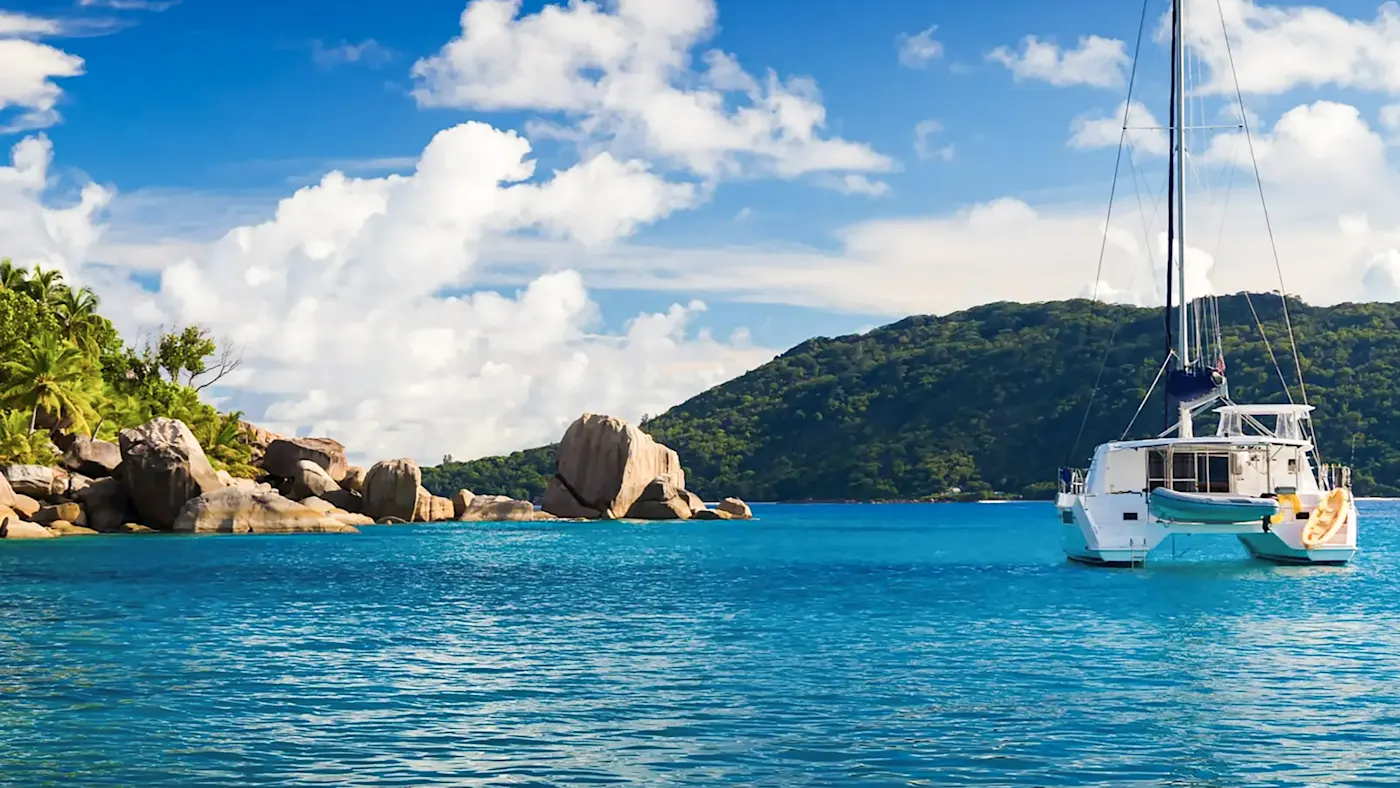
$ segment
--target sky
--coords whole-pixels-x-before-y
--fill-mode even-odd
[[[241,353],[244,366],[206,394],[271,430],[340,438],[357,459],[479,457],[551,442],[581,413],[657,414],[810,338],[860,332],[914,313],[947,314],[982,303],[1086,297],[1147,305],[1163,302],[1169,65],[1166,0],[1007,0],[994,6],[950,0],[764,0],[465,1],[0,0],[0,150],[0,254],[92,288],[128,340],[196,322]],[[1191,294],[1284,290],[1313,304],[1400,299],[1400,191],[1392,156],[1400,137],[1400,5],[1365,0],[1184,0],[1187,79],[1187,281]]]

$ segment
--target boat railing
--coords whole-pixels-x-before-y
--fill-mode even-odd
[[[1061,468],[1059,474],[1059,493],[1078,495],[1084,493],[1087,474],[1086,469],[1066,468]]]
[[[1322,464],[1320,471],[1320,482],[1323,490],[1342,489],[1350,489],[1352,485],[1352,469],[1348,466],[1337,464]]]

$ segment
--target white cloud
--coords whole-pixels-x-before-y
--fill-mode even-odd
[[[890,190],[889,183],[870,179],[865,176],[857,174],[848,174],[833,183],[833,187],[846,194],[861,195],[876,197],[888,194]]]
[[[1208,66],[1209,79],[1201,87],[1204,92],[1228,95],[1235,93],[1235,74],[1241,90],[1247,93],[1280,94],[1298,87],[1332,87],[1400,92],[1400,6],[1393,2],[1382,2],[1373,20],[1353,19],[1317,5],[1262,5],[1251,0],[1188,0],[1185,10],[1187,41]],[[1229,36],[1229,50],[1221,26],[1222,13]]]
[[[1041,203],[1004,198],[969,206],[951,214],[858,222],[839,231],[833,249],[774,245],[680,249],[628,246],[590,252],[520,241],[493,248],[486,254],[486,270],[522,272],[543,261],[581,270],[595,287],[646,289],[891,316],[949,312],[996,300],[1040,301],[1086,295],[1091,289],[1104,236],[1104,200]],[[1387,160],[1383,144],[1352,107],[1324,101],[1295,108],[1254,138],[1287,290],[1314,305],[1386,297],[1394,250],[1400,250],[1400,176]],[[1192,161],[1188,205],[1188,288],[1191,294],[1270,290],[1278,287],[1270,239],[1252,180],[1247,150],[1227,138]],[[1120,181],[1104,258],[1100,298],[1143,304],[1162,304],[1166,251],[1164,194],[1136,193],[1131,177]],[[1161,189],[1161,181],[1141,185],[1143,189]]]
[[[988,59],[1006,66],[1017,80],[1041,80],[1057,86],[1081,85],[1104,88],[1118,87],[1124,83],[1124,71],[1131,62],[1123,41],[1095,36],[1080,37],[1076,49],[1062,49],[1053,42],[1043,41],[1035,36],[1027,36],[1022,40],[1020,50],[1016,51],[1004,46],[996,49],[988,54]]]
[[[57,20],[32,16],[0,9],[0,37],[36,36],[53,35],[60,33],[62,28]]]
[[[49,170],[52,158],[52,146],[48,139],[41,135],[22,140],[12,148],[9,166],[0,166],[0,240],[0,257],[10,257],[18,265],[58,270],[66,276],[74,276],[76,263],[85,259],[101,235],[95,221],[110,199],[109,191],[92,183],[82,187],[77,202],[61,207],[49,205],[45,199],[49,186]]]
[[[1328,196],[1330,209],[1340,212],[1374,207],[1377,200],[1394,200],[1396,182],[1388,164],[1384,139],[1366,123],[1355,106],[1329,101],[1320,101],[1298,106],[1285,112],[1267,133],[1252,132],[1252,145],[1261,176],[1265,181],[1306,192],[1314,201]],[[1252,171],[1250,147],[1242,132],[1215,135],[1202,157],[1203,162],[1232,164]]]
[[[180,4],[181,0],[79,0],[78,5],[85,7],[100,7],[118,10],[140,10],[156,12],[163,11]]]
[[[22,111],[19,116],[6,122],[0,114],[0,132],[43,128],[59,121],[56,105],[63,92],[54,79],[77,76],[83,73],[83,59],[47,45],[20,38],[0,38],[0,63],[6,64],[0,70],[0,113],[17,109]]]
[[[926,119],[916,124],[914,131],[914,148],[919,159],[924,160],[938,158],[944,161],[951,161],[955,154],[955,147],[951,144],[935,148],[931,142],[932,138],[943,131],[943,126],[938,120]]]
[[[317,65],[327,69],[342,65],[359,63],[371,68],[377,68],[386,64],[392,60],[392,52],[377,41],[371,38],[353,44],[342,40],[338,44],[328,45],[319,40],[312,41],[312,58]]]
[[[413,93],[421,105],[491,111],[522,110],[560,114],[574,121],[570,126],[534,123],[531,134],[544,133],[590,145],[605,144],[623,156],[642,155],[687,169],[708,179],[745,172],[791,178],[818,172],[883,172],[893,169],[893,161],[863,144],[821,135],[827,115],[814,82],[803,78],[782,79],[771,71],[761,80],[743,71],[734,57],[714,49],[703,54],[704,71],[690,71],[691,49],[712,33],[716,14],[714,0],[619,0],[607,10],[588,0],[579,0],[566,7],[549,5],[537,13],[519,17],[519,0],[470,0],[461,17],[462,33],[435,55],[419,61],[412,69],[418,85]]]
[[[524,138],[476,122],[441,131],[424,150],[412,175],[357,179],[334,173],[282,200],[269,220],[235,228],[211,243],[183,245],[184,257],[163,261],[158,292],[142,291],[118,271],[86,261],[100,260],[98,213],[108,194],[92,186],[80,206],[64,211],[42,205],[50,145],[34,137],[16,147],[14,168],[0,169],[0,234],[18,242],[17,261],[61,267],[70,278],[95,285],[128,337],[154,326],[196,321],[246,349],[244,375],[219,393],[226,407],[243,407],[272,429],[332,434],[367,458],[406,455],[433,462],[444,453],[472,457],[552,441],[583,410],[607,411],[631,418],[657,412],[772,357],[773,351],[751,346],[742,334],[723,342],[689,328],[702,302],[636,317],[620,335],[597,335],[597,312],[578,273],[561,269],[541,274],[515,295],[478,290],[474,269],[481,244],[516,232],[537,233],[573,249],[602,244],[692,204],[699,197],[693,185],[668,183],[636,161],[619,161],[606,151],[558,173],[539,178]]]
[[[942,43],[932,38],[933,33],[938,29],[938,25],[934,25],[914,35],[902,33],[896,37],[899,61],[903,66],[913,69],[923,69],[930,62],[943,56],[944,50]]]
[[[1169,137],[1166,129],[1141,102],[1133,101],[1130,105],[1126,102],[1120,105],[1110,116],[1083,115],[1074,119],[1071,126],[1072,135],[1068,143],[1070,147],[1080,149],[1117,148],[1121,139],[1135,149],[1151,155],[1164,156],[1169,152]]]

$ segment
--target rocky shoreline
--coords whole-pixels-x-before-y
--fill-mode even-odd
[[[328,438],[292,438],[243,424],[260,478],[243,480],[215,470],[189,428],[181,421],[161,417],[120,433],[117,444],[76,436],[69,440],[60,466],[0,465],[0,538],[27,539],[122,533],[354,533],[363,525],[462,521],[751,519],[750,507],[738,498],[727,498],[712,510],[687,489],[678,454],[620,418],[586,413],[569,427],[559,445],[557,470],[537,510],[532,502],[460,490],[450,499],[426,491],[418,464],[405,457],[377,462],[367,469],[348,464],[343,444]]]

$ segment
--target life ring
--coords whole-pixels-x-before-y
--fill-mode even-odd
[[[1314,549],[1324,544],[1337,533],[1350,521],[1352,508],[1350,492],[1344,488],[1337,488],[1328,493],[1311,514],[1301,536],[1303,546],[1307,549]]]

